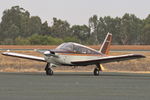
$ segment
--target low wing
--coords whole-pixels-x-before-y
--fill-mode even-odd
[[[39,57],[35,56],[22,54],[10,52],[3,52],[2,55],[15,57],[20,58],[28,59],[33,60],[39,61],[46,62],[44,58],[43,57]]]
[[[138,54],[128,54],[126,55],[112,56],[101,57],[97,59],[91,59],[84,61],[72,61],[71,63],[75,65],[90,65],[100,63],[100,64],[105,63],[113,62],[120,61],[128,60],[132,59],[145,58],[145,56]]]

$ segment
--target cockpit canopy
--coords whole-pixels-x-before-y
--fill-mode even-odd
[[[56,49],[60,50],[64,50],[69,52],[72,53],[86,54],[101,54],[99,52],[93,49],[87,47],[80,44],[70,42],[68,43],[64,43],[57,47]]]

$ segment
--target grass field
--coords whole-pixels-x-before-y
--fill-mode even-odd
[[[57,47],[56,45],[51,46],[47,45],[0,45],[0,49],[53,49]],[[150,45],[112,45],[111,48],[113,50],[150,50]],[[98,49],[97,50],[101,47],[98,45],[91,45],[93,46],[88,46],[94,49]]]
[[[143,59],[132,60],[120,62],[116,62],[105,64],[103,64],[104,70],[105,71],[150,71],[150,52],[137,51],[135,52],[110,52],[110,55],[116,55],[125,54],[134,53],[139,54],[143,54],[147,57]],[[31,72],[44,71],[44,66],[45,68],[46,63],[29,60],[22,59],[10,57],[5,56],[1,55],[0,56],[0,71],[5,72]],[[62,67],[63,66],[53,68],[55,72],[56,71],[78,71],[76,72],[85,71],[93,71],[93,70],[95,66],[93,65],[94,66],[89,66],[85,67],[81,66],[82,67],[66,67],[68,66]],[[8,49],[15,49],[13,48],[22,49],[22,48],[24,49],[26,48],[35,49],[35,47],[39,47],[39,49],[41,49],[54,48],[55,46],[36,46],[4,46],[0,46],[0,48],[4,47]],[[150,46],[145,47],[147,46],[140,47],[136,46],[117,46],[119,47],[114,46],[113,48],[115,48],[119,50],[122,49],[124,50],[126,48],[130,49],[135,50],[133,49],[144,50],[150,50]],[[21,53],[38,56],[42,56],[42,55],[34,51],[13,51],[16,52]],[[93,47],[95,48],[94,45]],[[122,47],[126,47],[124,48]]]

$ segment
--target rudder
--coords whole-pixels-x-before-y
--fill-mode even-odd
[[[104,41],[99,51],[100,52],[103,54],[107,54],[106,55],[109,53],[110,49],[110,47],[112,39],[112,34],[110,33],[109,32],[106,36]]]

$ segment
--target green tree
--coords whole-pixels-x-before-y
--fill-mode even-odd
[[[33,45],[57,45],[63,43],[63,41],[62,40],[58,38],[54,38],[50,36],[48,36],[44,35],[46,36],[36,34],[32,35],[33,36],[26,38],[28,39],[30,44]]]
[[[98,44],[98,27],[99,21],[97,15],[93,15],[93,16],[89,18],[89,27],[91,31],[90,34],[90,38],[93,38],[89,40],[93,41],[94,44]]]
[[[48,25],[47,21],[46,21],[42,24],[41,29],[41,34],[44,35],[51,35],[51,29]]]
[[[19,36],[19,38],[18,36],[15,40],[15,44],[18,45],[30,45],[30,42],[27,38],[23,38]]]
[[[137,42],[138,40],[139,42],[138,36],[140,36],[141,35],[142,21],[134,15],[132,14],[125,14],[122,18],[121,23],[121,27],[119,37],[120,35],[119,40],[120,38],[120,44],[136,44]]]
[[[37,16],[32,16],[29,21],[29,33],[26,33],[26,36],[31,36],[33,34],[40,34],[41,32],[41,25],[42,27],[41,19]]]
[[[51,33],[52,31],[51,35],[54,37],[61,38],[65,38],[66,36],[70,36],[70,24],[66,21],[61,20],[56,18],[53,18],[53,25],[51,27]]]
[[[79,41],[79,43],[82,43],[87,44],[88,38],[89,40],[90,31],[89,27],[85,25],[73,25],[71,28],[71,33],[72,37],[76,37]]]
[[[36,16],[30,16],[30,13],[26,10],[18,6],[14,6],[10,8],[12,9],[6,9],[3,13],[2,20],[0,24],[0,44],[45,44],[43,45],[59,44],[63,42],[78,42],[84,44],[98,44],[102,42],[106,34],[109,32],[113,34],[113,44],[124,44],[122,45],[131,44],[150,44],[150,14],[146,19],[142,20],[140,19],[133,14],[127,14],[129,13],[124,14],[124,16],[120,18],[121,17],[112,18],[111,16],[99,17],[99,19],[97,15],[93,15],[93,16],[89,18],[89,25],[72,25],[72,28],[70,25],[67,21],[55,18],[53,18],[53,22],[52,26],[48,26],[48,24],[46,20],[43,24],[41,21],[40,17]]]
[[[23,29],[25,28],[22,27],[26,21],[23,22],[23,19],[25,19],[29,18],[30,15],[28,11],[24,10],[25,9],[18,7],[20,6],[15,6],[10,9],[5,10],[3,13],[2,20],[1,25],[0,23],[1,29],[0,36],[2,37],[4,37],[0,40],[6,43],[7,40],[11,42],[12,45],[14,41],[14,37],[15,38],[20,35],[20,37],[23,33]],[[9,43],[8,41],[7,43]]]
[[[143,33],[141,37],[141,44],[146,44],[146,45],[150,44],[150,37],[149,39],[150,35],[150,15],[148,15],[148,17],[144,20],[144,24],[142,32]]]

